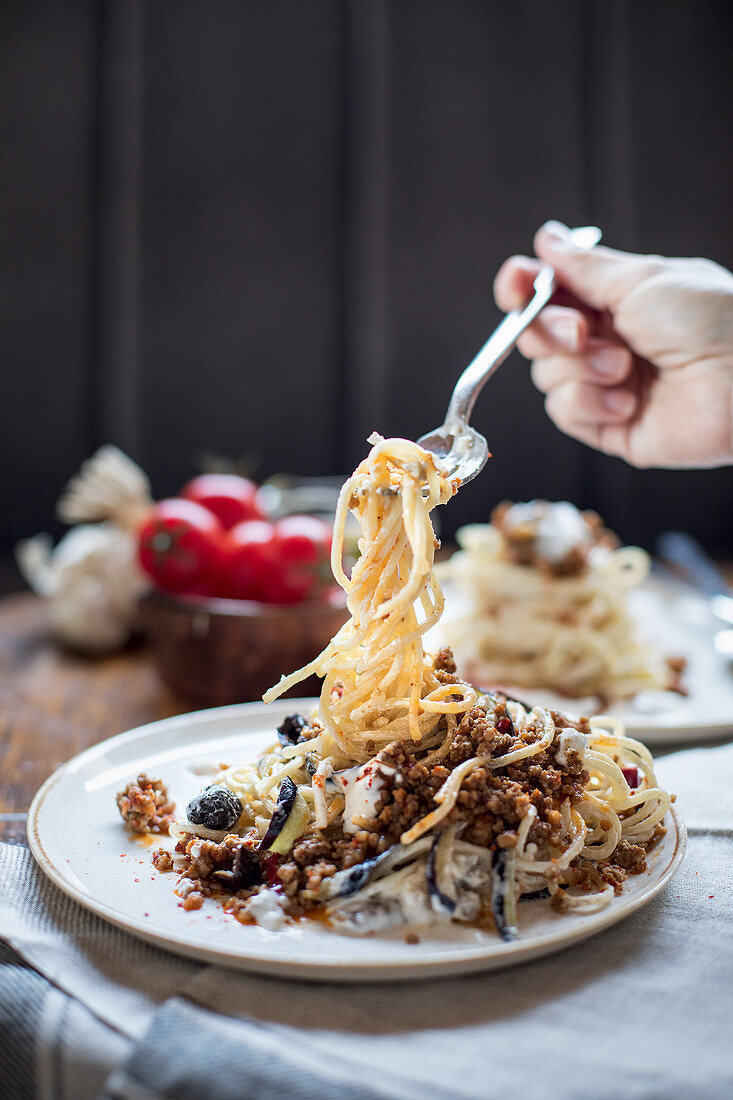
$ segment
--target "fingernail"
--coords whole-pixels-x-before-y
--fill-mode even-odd
[[[608,347],[600,347],[588,352],[588,363],[590,368],[601,377],[617,377],[622,374],[627,352],[620,348]]]
[[[544,223],[541,230],[554,239],[565,242],[569,239],[569,228],[565,225],[557,220],[551,219]]]
[[[546,330],[556,344],[563,348],[573,352],[580,350],[580,327],[578,322],[570,317],[559,317],[545,323]]]
[[[620,415],[628,415],[632,412],[635,402],[633,395],[623,390],[609,390],[603,393],[602,400],[605,408],[609,412]]]
[[[551,219],[542,226],[541,231],[545,240],[545,245],[562,253],[576,253],[585,251],[572,236],[569,228],[562,223]]]

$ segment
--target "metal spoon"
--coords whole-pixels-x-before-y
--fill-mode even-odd
[[[440,459],[443,470],[465,483],[474,478],[484,466],[489,456],[487,441],[481,434],[469,427],[468,422],[478,395],[486,382],[511,352],[520,336],[549,302],[556,288],[556,275],[550,265],[543,265],[534,282],[534,295],[524,308],[508,313],[460,377],[453,392],[444,424],[420,438],[417,442]],[[582,248],[591,248],[601,240],[601,231],[593,225],[570,230],[571,239]]]

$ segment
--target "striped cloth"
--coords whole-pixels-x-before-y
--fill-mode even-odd
[[[346,1095],[352,1100],[485,1100],[496,1097],[656,1100],[701,1096],[714,1100],[733,1096],[733,936],[731,930],[733,887],[733,745],[676,753],[659,761],[660,780],[676,793],[690,833],[687,859],[674,881],[643,910],[591,940],[555,956],[502,972],[393,986],[294,982],[231,971],[183,959],[138,941],[77,906],[47,882],[24,849],[0,844],[0,1098],[4,1100],[159,1100],[243,1100],[335,1100]]]

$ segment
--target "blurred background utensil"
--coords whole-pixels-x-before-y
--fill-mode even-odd
[[[733,658],[733,591],[718,567],[695,539],[685,532],[669,531],[661,535],[657,542],[657,552],[666,564],[707,597],[710,612],[727,627],[715,633],[713,644],[718,653],[729,659]]]
[[[543,265],[534,282],[534,295],[524,307],[508,313],[460,377],[454,389],[444,425],[419,438],[419,444],[436,455],[451,476],[458,476],[463,484],[472,480],[484,466],[489,456],[486,438],[468,425],[476,400],[484,385],[514,348],[520,336],[549,302],[556,288],[555,273],[549,265]],[[571,229],[571,238],[582,247],[591,248],[601,240],[601,230],[593,225]]]

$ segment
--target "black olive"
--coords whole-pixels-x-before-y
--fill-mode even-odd
[[[232,828],[239,819],[242,813],[242,805],[240,800],[226,785],[213,785],[204,789],[189,802],[186,813],[189,821],[193,824],[215,831],[222,831]]]
[[[259,884],[263,881],[261,865],[256,852],[243,844],[236,853],[231,871],[215,871],[214,875],[231,893]]]
[[[302,715],[298,714],[287,716],[277,731],[278,739],[282,745],[293,745],[308,739],[308,736],[304,734],[304,731],[309,729],[308,723]]]

